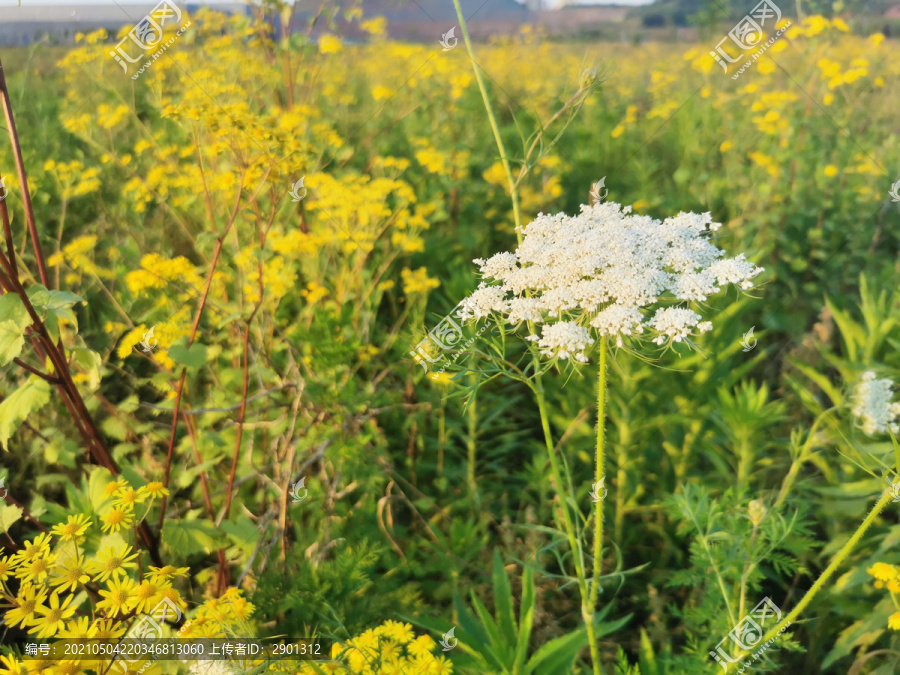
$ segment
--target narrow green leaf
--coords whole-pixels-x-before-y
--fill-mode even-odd
[[[533,623],[535,603],[534,574],[532,568],[527,565],[523,568],[522,585],[522,596],[520,604],[519,623],[519,631],[517,637],[515,659],[513,671],[517,673],[522,672],[526,661]]]
[[[510,580],[504,569],[503,562],[499,550],[495,548],[493,559],[493,581],[495,612],[499,628],[502,633],[504,644],[511,646],[516,644],[516,626]]]

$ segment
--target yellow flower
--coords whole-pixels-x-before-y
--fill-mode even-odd
[[[378,85],[372,88],[372,95],[375,100],[382,100],[389,99],[395,92],[389,88],[382,85]]]
[[[383,37],[387,35],[387,21],[385,17],[378,16],[360,23],[360,28],[365,31],[374,36]]]
[[[826,93],[823,98],[823,102],[825,106],[829,106],[833,103],[835,96],[831,93]]]
[[[127,576],[127,569],[137,567],[133,560],[139,555],[136,553],[129,555],[131,547],[126,545],[119,552],[113,547],[109,547],[97,553],[97,560],[91,563],[92,572],[95,574],[98,581],[105,581],[111,577]]]
[[[133,608],[137,600],[135,594],[136,585],[134,581],[126,577],[122,579],[116,579],[110,582],[107,590],[100,590],[99,593],[104,599],[95,605],[97,609],[107,610],[108,616],[113,617],[130,612]]]
[[[16,606],[6,612],[5,619],[5,623],[9,626],[14,627],[19,625],[23,628],[34,625],[35,621],[35,613],[42,605],[47,596],[47,590],[43,589],[37,589],[33,586],[29,584],[22,587],[18,595],[15,599]]]
[[[727,140],[722,142],[719,149],[721,153],[724,153],[734,147],[734,143],[728,140]]]
[[[880,581],[886,582],[898,578],[898,570],[896,566],[880,562],[877,562],[866,571],[871,575]]]
[[[102,517],[104,524],[102,527],[102,532],[117,532],[122,528],[130,528],[133,520],[133,509],[126,507],[115,507]]]
[[[67,559],[65,563],[54,568],[50,584],[52,586],[59,586],[61,590],[68,590],[73,593],[78,586],[88,583],[91,579],[84,564],[84,560],[80,556],[75,556]]]
[[[176,576],[187,576],[189,569],[188,567],[181,568],[177,568],[170,565],[167,565],[161,568],[151,566],[148,573],[145,573],[145,577],[150,579],[156,583],[164,582]]]
[[[619,124],[612,130],[611,134],[610,134],[612,138],[618,138],[624,134],[625,127],[621,124]]]
[[[136,504],[142,503],[146,497],[139,491],[134,490],[132,487],[128,486],[117,491],[116,498],[113,502],[114,505],[119,506],[128,506],[132,507]]]
[[[125,634],[127,627],[125,623],[114,621],[110,619],[104,619],[96,622],[92,629],[94,633],[93,639],[100,640],[109,640],[121,637]]]
[[[154,481],[149,483],[141,489],[152,499],[162,496],[169,496],[169,490],[164,487],[163,483],[156,481]]]
[[[144,334],[148,331],[144,323],[136,327],[122,338],[116,351],[117,355],[120,359],[124,359],[131,354],[135,346],[142,342]]]
[[[51,533],[59,537],[65,541],[72,541],[83,536],[87,529],[92,523],[86,515],[80,514],[76,516],[68,516],[68,520],[66,524],[58,524],[52,528]]]
[[[338,53],[342,48],[342,41],[337,37],[330,34],[323,34],[319,40],[319,50],[321,54]]]
[[[842,18],[836,18],[832,20],[832,26],[837,29],[841,31],[846,33],[850,32],[850,28]]]
[[[68,607],[73,600],[73,596],[69,595],[61,603],[58,592],[54,592],[50,597],[50,607],[37,607],[37,612],[43,616],[35,621],[35,628],[41,628],[37,633],[37,637],[42,638],[53,636],[61,630],[65,628],[65,620],[72,616],[76,612],[76,607]],[[34,629],[29,632],[36,632]]]
[[[828,177],[833,177],[837,175],[839,171],[837,167],[833,165],[829,165],[824,168],[823,173]]]
[[[49,555],[45,557],[36,557],[29,561],[22,564],[16,571],[16,577],[22,579],[26,582],[36,583],[41,583],[48,575],[52,566],[56,559],[56,555]]]
[[[11,566],[8,557],[4,556],[0,558],[0,581],[6,581],[8,578],[11,570]]]
[[[440,281],[436,279],[427,276],[427,269],[421,266],[418,270],[412,271],[406,267],[401,270],[401,276],[405,295],[411,295],[419,293],[427,293],[429,290],[440,287]]]
[[[880,33],[876,33],[869,36],[868,40],[872,43],[873,47],[876,48],[880,46],[884,41],[886,39],[884,34]]]
[[[49,555],[50,551],[50,535],[47,533],[42,533],[31,542],[26,540],[24,547],[10,558],[10,564],[15,567],[32,560],[37,557],[45,557]]]
[[[893,630],[900,630],[900,612],[895,612],[889,617],[888,622],[888,626]]]
[[[421,635],[407,645],[407,652],[414,657],[421,657],[427,655],[436,647],[436,643],[429,635],[425,634],[426,635]]]

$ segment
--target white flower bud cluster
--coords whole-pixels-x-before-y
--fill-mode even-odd
[[[514,325],[524,321],[542,325],[541,336],[528,336],[529,340],[537,341],[544,355],[586,361],[583,350],[593,342],[588,325],[601,336],[615,336],[618,347],[624,346],[623,337],[641,334],[646,327],[655,332],[654,343],[680,342],[711,329],[712,324],[690,309],[671,305],[675,302],[702,302],[728,284],[752,289],[752,279],[764,270],[741,256],[725,260],[723,251],[711,244],[707,235],[720,227],[709,214],[682,213],[662,221],[631,213],[631,208],[608,202],[582,207],[578,216],[541,214],[523,229],[524,237],[519,249],[476,260],[484,280],[476,291],[463,302],[458,316],[463,320],[483,318],[496,311]]]
[[[889,379],[877,379],[874,371],[868,371],[863,374],[860,382],[854,390],[853,399],[854,406],[852,410],[853,415],[860,419],[862,431],[868,435],[891,432],[895,434],[899,432],[897,420],[900,415],[900,402],[892,403],[891,399],[893,395],[893,382]]]

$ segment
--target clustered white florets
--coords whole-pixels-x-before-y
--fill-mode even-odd
[[[537,341],[544,355],[587,361],[583,350],[594,341],[587,326],[594,328],[600,336],[615,336],[618,347],[624,345],[623,337],[644,333],[645,326],[655,332],[654,343],[681,342],[712,329],[712,324],[687,307],[671,306],[671,301],[702,302],[730,283],[747,290],[753,286],[752,279],[764,270],[741,256],[724,260],[724,252],[710,243],[707,235],[720,227],[708,214],[683,213],[663,221],[630,213],[632,208],[609,202],[582,207],[579,216],[541,214],[523,229],[523,241],[514,253],[501,252],[486,260],[476,259],[483,277],[499,284],[481,283],[478,289],[462,303],[458,316],[463,320],[484,318],[492,312],[503,314],[511,325],[529,321],[541,325],[541,336],[528,336],[529,340]],[[670,301],[666,307],[649,307],[661,301]],[[645,319],[647,311],[655,312]]]
[[[863,374],[860,382],[855,388],[853,398],[854,406],[852,410],[853,415],[860,419],[862,430],[868,435],[890,431],[895,434],[899,432],[897,420],[900,415],[900,402],[892,403],[891,399],[893,395],[893,382],[889,379],[877,379],[874,371],[868,371]]]

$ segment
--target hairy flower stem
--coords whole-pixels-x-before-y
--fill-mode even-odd
[[[560,507],[567,536],[573,555],[579,589],[582,600],[582,615],[586,625],[593,667],[593,675],[601,675],[599,649],[595,635],[594,621],[595,603],[590,601],[593,592],[588,589],[586,573],[583,562],[583,552],[576,534],[575,526],[569,508],[569,495],[563,482],[550,431],[545,398],[543,389],[538,379],[534,389],[536,396],[552,473],[560,499]]]
[[[889,490],[885,490],[860,526],[841,548],[823,572],[806,593],[794,609],[775,626],[763,636],[759,644],[763,644],[775,636],[785,626],[793,622],[812,600],[852,551],[865,533],[888,503],[894,498]],[[747,653],[742,651],[734,657],[739,658]]]
[[[469,57],[472,63],[474,74],[482,97],[489,122],[500,153],[501,162],[507,178],[509,193],[512,201],[517,237],[521,245],[521,235],[519,229],[521,225],[521,217],[517,189],[517,181],[514,180],[507,155],[480,70],[476,60],[474,50],[468,33],[465,19],[458,0],[453,1]]]
[[[597,393],[597,431],[596,454],[596,480],[599,484],[605,478],[604,467],[605,441],[605,425],[608,343],[608,336],[602,336],[600,342],[600,357]],[[594,559],[589,601],[591,612],[595,611],[599,588],[602,564],[603,512],[603,499],[596,503],[594,546]]]

